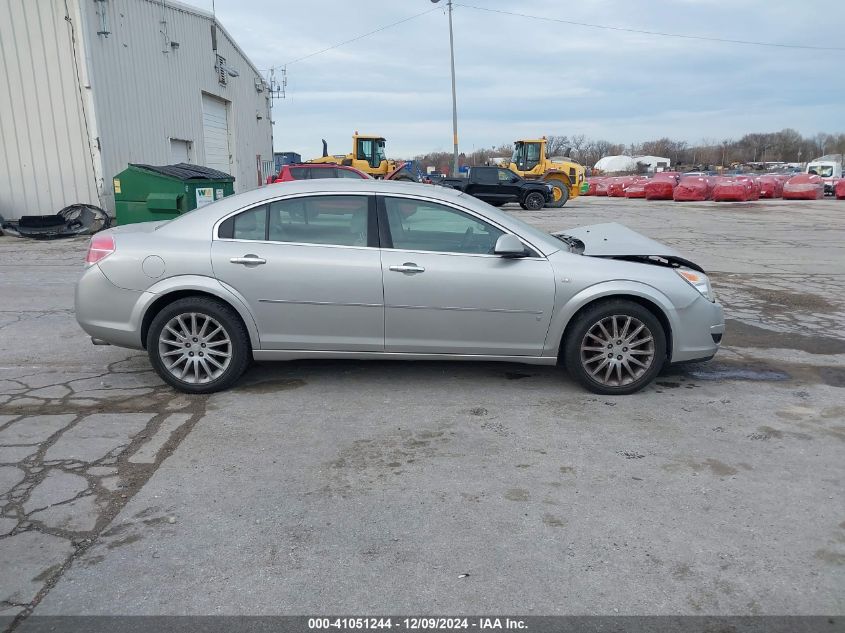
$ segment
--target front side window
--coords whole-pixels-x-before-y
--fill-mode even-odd
[[[399,198],[385,198],[385,208],[394,248],[408,250],[476,254],[493,254],[496,242],[503,232],[497,228],[468,214],[449,207],[428,201]]]
[[[500,183],[510,183],[516,175],[509,170],[503,169],[498,169],[498,179]]]
[[[262,205],[247,210],[235,216],[229,218],[222,223],[219,228],[218,234],[219,238],[246,240],[262,241],[266,240],[267,213],[267,205]]]
[[[345,246],[368,246],[368,236],[369,200],[367,196],[350,196],[310,196],[278,201],[270,204],[269,221],[269,241]]]

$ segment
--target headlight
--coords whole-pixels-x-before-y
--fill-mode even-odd
[[[706,274],[683,267],[674,269],[676,273],[697,290],[706,298],[711,302],[715,302],[715,297],[708,277]]]

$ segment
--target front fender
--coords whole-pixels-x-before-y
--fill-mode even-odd
[[[162,280],[148,288],[136,305],[133,321],[140,324],[152,304],[163,296],[174,292],[195,291],[215,296],[228,304],[237,311],[247,328],[251,344],[253,349],[260,349],[260,335],[254,317],[249,308],[246,299],[233,288],[213,278],[200,275],[179,275]]]
[[[676,330],[678,319],[677,311],[670,299],[662,292],[653,286],[640,282],[628,280],[613,280],[595,284],[585,288],[573,296],[561,306],[556,306],[544,347],[543,356],[554,356],[558,354],[564,331],[574,315],[585,306],[599,299],[617,297],[632,296],[644,299],[652,303],[662,312],[669,324],[670,330],[667,334],[667,341],[671,343],[671,352],[674,357],[675,337],[671,336],[671,332]]]

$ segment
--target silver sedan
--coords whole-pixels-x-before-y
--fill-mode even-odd
[[[85,270],[76,288],[76,317],[93,342],[147,350],[152,365],[165,382],[184,392],[207,393],[233,386],[251,362],[311,358],[475,360],[565,365],[573,378],[592,391],[604,394],[632,394],[651,382],[666,363],[708,359],[716,353],[724,330],[723,314],[703,270],[670,248],[617,224],[600,224],[549,235],[475,198],[438,186],[370,180],[308,180],[269,186],[224,199],[169,221],[126,225],[93,236]]]

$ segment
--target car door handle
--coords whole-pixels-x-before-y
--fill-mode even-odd
[[[250,265],[260,265],[266,263],[266,259],[257,256],[252,254],[249,254],[242,257],[234,257],[230,259],[230,262],[235,264]]]
[[[389,267],[389,270],[395,272],[400,272],[406,274],[414,274],[423,273],[426,269],[411,262],[407,262],[402,265],[394,265]]]

